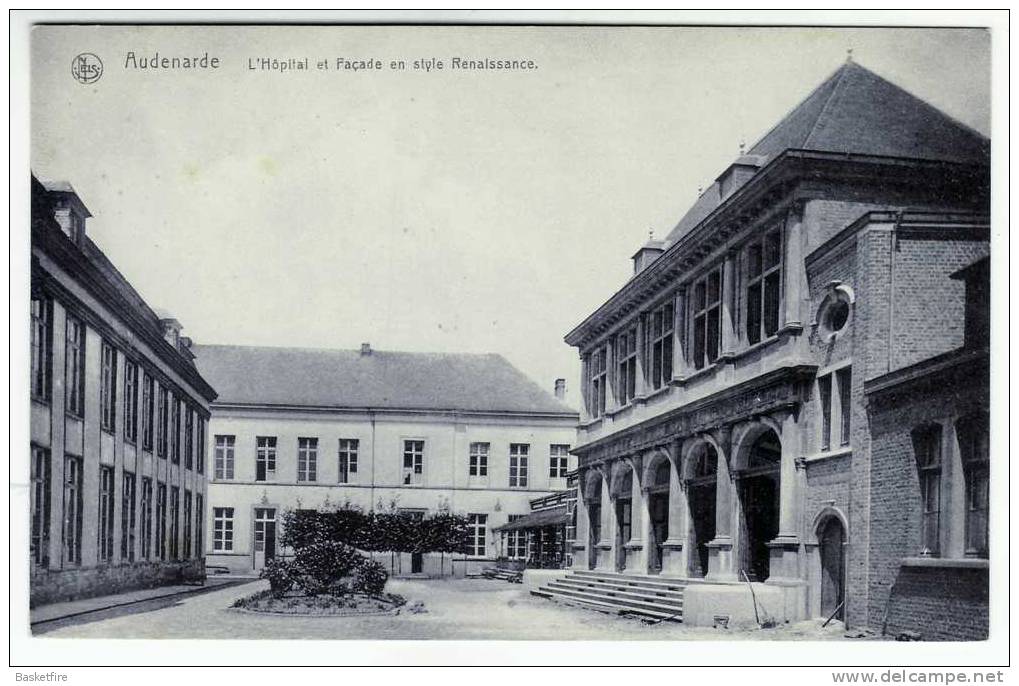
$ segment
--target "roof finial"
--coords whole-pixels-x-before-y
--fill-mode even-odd
[[[698,189],[698,196],[701,196],[703,193],[703,186],[699,186]]]
[[[649,227],[649,242],[654,240],[654,231],[653,227]]]
[[[846,62],[848,63],[852,63],[853,61],[853,48],[849,47],[847,50]]]
[[[745,154],[746,143],[744,142],[746,141],[741,139],[739,143],[739,151],[741,157]]]

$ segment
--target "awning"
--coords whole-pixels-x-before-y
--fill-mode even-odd
[[[531,513],[499,527],[495,527],[492,531],[502,532],[550,526],[566,525],[568,521],[567,511],[565,505]]]

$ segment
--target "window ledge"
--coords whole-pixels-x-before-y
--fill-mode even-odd
[[[703,376],[707,376],[713,374],[718,364],[717,361],[700,369],[691,370],[691,372],[683,378],[684,383],[689,383]]]
[[[603,417],[598,417],[589,420],[585,422],[581,422],[579,425],[580,428],[587,430],[600,425],[603,423]]]
[[[670,390],[670,386],[667,384],[656,390],[652,390],[645,394],[644,399],[645,402],[653,399],[667,394]]]
[[[805,456],[803,460],[807,463],[810,463],[822,461],[828,459],[847,456],[851,455],[853,451],[851,446],[841,446],[841,447],[820,452]]]
[[[982,558],[949,558],[927,557],[906,557],[901,560],[901,566],[908,567],[945,568],[976,569],[989,569],[989,560]]]

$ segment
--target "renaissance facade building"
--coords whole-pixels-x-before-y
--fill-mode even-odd
[[[163,584],[201,576],[205,528],[204,448],[210,402],[216,394],[196,370],[188,341],[176,319],[153,311],[86,233],[87,208],[69,183],[41,183],[31,177],[31,224],[30,515],[31,601],[32,605]]]
[[[578,414],[561,400],[566,382],[558,379],[555,396],[545,391],[498,355],[440,354],[377,351],[365,343],[359,351],[207,345],[195,346],[200,371],[217,387],[218,399],[213,403],[208,444],[211,468],[209,490],[210,536],[206,544],[207,563],[239,573],[255,573],[282,550],[279,541],[281,516],[287,509],[319,509],[349,505],[368,511],[396,509],[418,515],[446,511],[468,515],[472,532],[467,555],[413,554],[378,556],[396,575],[464,575],[494,561],[500,551],[493,529],[531,511],[530,500],[565,490],[575,459],[568,454],[575,442]],[[522,535],[504,554],[525,560],[529,553]]]
[[[682,619],[695,625],[753,620],[760,613],[782,620],[836,616],[851,626],[915,631],[925,638],[980,638],[987,635],[988,358],[986,333],[989,238],[989,140],[857,64],[847,62],[717,178],[663,241],[650,241],[633,256],[634,275],[565,337],[581,354],[584,403],[576,448],[579,492],[573,566],[578,579],[600,578],[600,584],[574,582],[570,596],[594,602],[620,602],[597,590],[634,576],[676,579],[668,593],[682,593]]]

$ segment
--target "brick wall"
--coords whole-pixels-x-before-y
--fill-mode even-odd
[[[902,567],[897,574],[889,603],[885,628],[887,634],[894,636],[903,631],[917,632],[923,640],[982,640],[988,637],[988,571],[984,569],[962,569],[938,567]]]
[[[180,583],[185,579],[185,569],[189,568],[188,579],[194,574],[204,578],[204,561],[199,559],[188,562],[138,562],[129,564],[78,569],[38,571],[32,575],[31,584],[30,606],[80,599]]]

